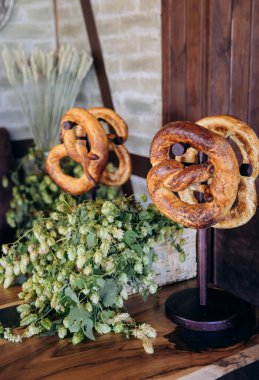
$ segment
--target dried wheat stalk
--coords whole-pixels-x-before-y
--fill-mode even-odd
[[[79,52],[70,45],[62,45],[58,51],[51,51],[45,52],[37,48],[32,53],[29,59],[26,58],[25,53],[20,46],[11,53],[5,46],[2,52],[2,57],[9,83],[16,89],[23,111],[31,128],[32,134],[36,145],[43,150],[47,151],[53,146],[58,143],[59,127],[59,123],[62,116],[65,111],[73,106],[83,80],[92,65],[92,57],[85,52]]]

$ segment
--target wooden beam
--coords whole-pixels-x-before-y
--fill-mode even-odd
[[[86,27],[88,34],[94,65],[96,72],[103,102],[103,105],[108,108],[114,109],[114,106],[110,89],[108,78],[106,72],[102,51],[101,45],[99,39],[98,33],[90,0],[81,0],[81,4],[85,22]],[[122,187],[124,192],[128,195],[133,194],[133,188],[130,179]]]

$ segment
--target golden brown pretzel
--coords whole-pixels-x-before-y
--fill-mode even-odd
[[[188,122],[175,122],[168,124],[157,133],[154,138],[151,145],[150,154],[151,163],[153,167],[148,174],[147,181],[149,192],[155,204],[162,213],[169,218],[187,227],[198,228],[203,228],[211,226],[217,223],[225,217],[229,211],[236,197],[239,180],[239,169],[236,157],[231,147],[228,143],[226,139],[196,124]],[[171,146],[179,142],[183,142],[200,151],[208,156],[208,161],[204,164],[190,166],[186,168],[179,162],[169,159],[169,151]],[[177,197],[173,192],[181,192],[193,184],[199,184],[209,179],[211,185],[206,185],[204,191],[207,202],[196,204],[188,204]]]
[[[119,186],[125,183],[129,178],[131,174],[132,170],[131,160],[129,152],[123,144],[128,138],[128,129],[127,125],[123,119],[116,113],[112,110],[107,108],[99,107],[95,107],[87,110],[92,114],[96,119],[104,121],[114,129],[116,135],[108,135],[109,140],[109,150],[114,151],[117,156],[119,162],[119,166],[115,172],[112,173],[105,169],[100,178],[100,182],[107,185],[114,186]]]
[[[252,165],[252,172],[251,176],[243,176],[239,174],[240,178],[236,204],[231,209],[224,219],[214,226],[216,228],[232,228],[240,226],[248,222],[252,218],[256,211],[257,203],[257,198],[255,182],[256,179],[259,174],[259,140],[254,132],[246,123],[235,117],[228,115],[219,115],[206,117],[196,122],[198,124],[224,137],[232,140],[238,147],[243,158],[243,163]],[[192,201],[194,200],[192,195]]]
[[[46,168],[51,178],[64,190],[74,195],[81,194],[88,191],[95,186],[99,178],[103,171],[108,159],[108,141],[105,133],[99,122],[89,113],[85,110],[80,108],[73,108],[66,113],[61,120],[62,136],[64,143],[51,149],[46,162]],[[83,168],[83,175],[79,178],[74,178],[65,174],[60,167],[60,161],[64,156],[69,156],[77,162],[81,163]],[[88,152],[85,142],[76,140],[77,136],[84,136],[86,134],[90,145],[90,151]]]
[[[68,175],[64,173],[60,166],[60,162],[63,158],[68,156],[67,151],[64,145],[60,144],[61,145],[54,146],[50,151],[47,158],[46,163],[46,168],[50,176],[57,185],[65,191],[73,195],[78,195],[88,191],[97,184],[92,177],[88,174],[87,170],[83,169],[83,175],[79,178],[75,178]]]

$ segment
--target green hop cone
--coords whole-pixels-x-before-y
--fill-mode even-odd
[[[143,201],[143,203],[147,202],[148,198],[146,194],[144,193],[142,194],[141,194],[139,198],[142,203]]]
[[[26,317],[21,320],[20,325],[22,327],[24,327],[29,325],[37,320],[37,315],[35,314],[30,314],[30,315]]]
[[[42,318],[40,322],[43,328],[48,331],[50,330],[52,326],[52,322],[47,318]]]
[[[72,341],[73,344],[75,345],[79,343],[84,340],[84,335],[82,331],[81,330],[73,334]]]
[[[60,326],[58,329],[58,335],[60,339],[61,339],[65,338],[67,334],[67,330],[64,326]]]

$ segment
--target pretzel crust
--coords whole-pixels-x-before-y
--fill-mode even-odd
[[[231,209],[224,219],[215,225],[214,228],[234,228],[246,224],[255,214],[257,206],[257,198],[255,182],[256,179],[259,174],[259,141],[255,133],[246,123],[235,117],[228,115],[221,115],[217,116],[212,116],[204,118],[196,122],[198,124],[226,138],[229,138],[235,142],[241,152],[243,159],[243,163],[251,164],[253,169],[251,177],[246,177],[239,175],[240,180],[238,189],[237,202]]]
[[[66,112],[61,121],[61,126],[68,121],[74,122],[81,127],[80,134],[82,136],[82,128],[88,139],[91,147],[91,153],[99,157],[95,160],[88,161],[88,151],[85,143],[79,143],[76,139],[76,132],[74,129],[66,130],[62,129],[62,137],[69,156],[77,162],[88,162],[88,171],[90,176],[97,182],[99,179],[103,171],[108,159],[108,141],[105,133],[99,122],[86,110],[82,108],[73,108]]]
[[[88,191],[97,184],[95,182],[93,179],[87,172],[83,172],[83,175],[79,178],[75,178],[65,174],[61,168],[60,163],[61,159],[67,156],[67,151],[64,145],[60,144],[52,148],[49,153],[47,158],[46,165],[46,169],[48,173],[55,183],[61,188],[65,191],[73,195],[79,195]]]
[[[109,150],[114,152],[117,156],[119,162],[119,166],[113,174],[106,169],[104,170],[100,178],[100,182],[106,185],[111,186],[119,186],[125,183],[129,178],[132,172],[132,167],[130,155],[127,149],[124,145],[117,145],[113,142],[109,142]],[[87,111],[97,119],[97,120],[104,121],[112,127],[116,133],[116,135],[123,139],[123,143],[127,140],[128,136],[128,127],[124,120],[116,113],[112,110],[107,108],[101,107],[95,107],[87,110]]]
[[[150,152],[150,159],[153,167],[148,174],[147,179],[148,190],[155,204],[162,213],[167,217],[187,227],[196,228],[205,228],[216,224],[226,216],[235,200],[239,182],[239,169],[237,160],[233,150],[226,140],[226,139],[196,124],[188,122],[174,122],[166,125],[156,134],[152,142]],[[195,168],[188,171],[182,164],[174,160],[169,160],[169,152],[170,146],[178,142],[183,142],[188,144],[193,148],[200,151],[209,156],[209,163],[208,168],[202,169]],[[197,182],[210,177],[209,192],[213,199],[212,201],[196,204],[190,204],[178,198],[173,192],[188,186],[192,183],[195,184],[195,178],[194,173],[198,174]],[[211,164],[214,169],[214,174],[209,176],[209,168]],[[173,188],[169,186],[173,175],[175,182]],[[183,177],[179,174],[183,172]],[[179,190],[180,194],[184,190]]]
[[[108,159],[108,142],[107,137],[103,129],[98,120],[85,110],[81,108],[73,108],[66,112],[61,121],[61,131],[64,144],[58,145],[50,150],[46,163],[46,168],[51,178],[64,190],[74,195],[78,195],[88,191],[95,186],[103,171]],[[60,167],[60,161],[64,156],[69,156],[75,161],[82,164],[84,174],[79,178],[74,178],[65,174]],[[85,143],[76,139],[77,136],[87,136],[90,144],[90,151],[89,153]],[[76,127],[66,130],[62,127],[65,122],[72,122],[76,124]],[[94,159],[89,158],[90,154]]]

